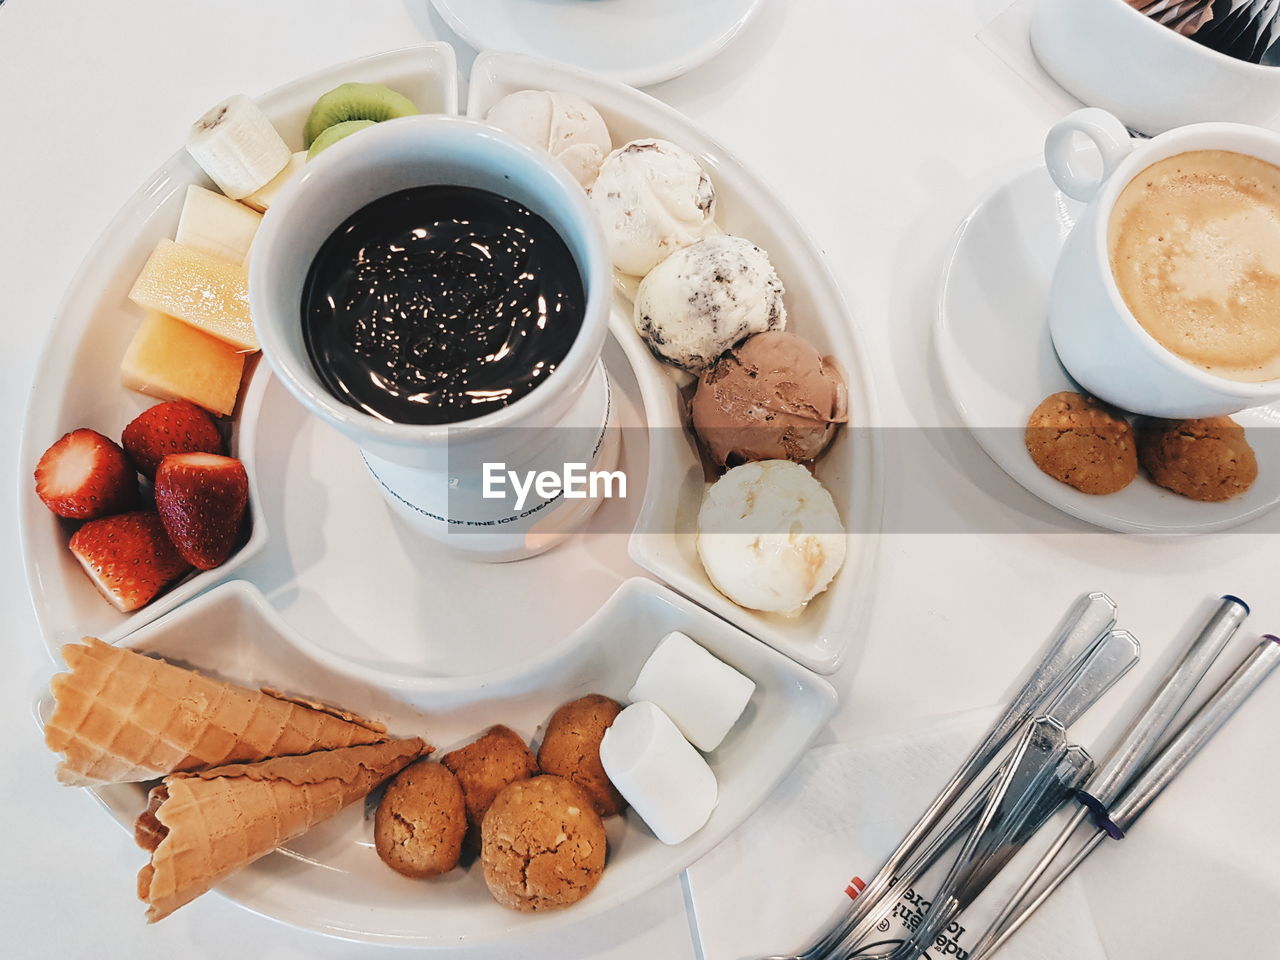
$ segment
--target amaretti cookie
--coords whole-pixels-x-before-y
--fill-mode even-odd
[[[1155,483],[1178,494],[1195,500],[1213,502],[1225,501],[1242,493],[1256,480],[1258,469],[1255,454],[1246,438],[1244,429],[1227,416],[1207,418],[1184,420],[1144,419],[1138,423],[1137,438],[1141,464]]]
[[[483,819],[481,857],[485,881],[495,901],[508,908],[525,912],[563,908],[579,901],[595,887],[605,866],[606,835],[603,823],[586,794],[577,785],[561,777],[542,775],[506,786],[493,801]]]
[[[1137,449],[1132,426],[1122,414],[1092,397],[1074,392],[1066,391],[1053,394],[1041,402],[1029,417],[1025,433],[1025,443],[1032,460],[1046,474],[1087,494],[1098,495],[1114,493],[1126,487],[1138,473]]]
[[[468,819],[477,831],[485,814],[496,795],[510,783],[532,777],[538,772],[537,761],[525,741],[511,729],[503,725],[496,725],[472,743],[444,755],[440,762],[457,777],[463,791]]]
[[[375,813],[374,831],[376,852],[386,864],[403,875],[415,878],[433,877],[450,871],[457,865],[467,828],[467,818],[462,788],[454,774],[439,763],[421,760],[402,770],[387,787]]]
[[[604,734],[622,708],[616,701],[598,694],[589,694],[560,706],[550,719],[537,758],[542,772],[563,777],[577,784],[588,796],[597,812],[603,817],[617,815],[627,808],[626,801],[611,783],[600,762],[599,747]]]

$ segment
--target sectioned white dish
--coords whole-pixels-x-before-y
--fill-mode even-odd
[[[689,840],[671,847],[660,843],[633,813],[607,821],[610,854],[599,886],[579,904],[561,911],[521,915],[498,906],[488,895],[477,864],[432,881],[410,881],[386,867],[373,851],[371,815],[358,803],[218,885],[217,892],[260,915],[330,936],[405,946],[457,949],[519,939],[560,929],[624,903],[683,870],[737,826],[785,776],[835,710],[836,694],[827,682],[692,603],[650,580],[628,579],[574,635],[562,654],[536,671],[489,686],[451,704],[449,711],[421,710],[377,688],[324,668],[298,653],[292,632],[254,587],[243,581],[226,583],[131,635],[123,644],[240,684],[280,686],[385,722],[394,735],[421,735],[442,751],[460,744],[494,723],[504,723],[535,743],[541,726],[560,703],[594,691],[622,700],[647,656],[668,631],[681,630],[757,683],[745,714],[709,760],[719,782],[720,800],[709,822]],[[127,783],[94,791],[120,824],[129,830],[145,803],[144,785]],[[139,849],[136,867],[146,861]]]
[[[1055,392],[1078,389],[1058,360],[1048,328],[1048,300],[1053,271],[1063,245],[1083,207],[1056,189],[1042,163],[993,190],[962,223],[945,267],[934,332],[935,347],[946,384],[961,417],[983,449],[1014,480],[1047,503],[1075,517],[1110,530],[1134,533],[1193,534],[1224,530],[1249,521],[1280,504],[1280,446],[1272,439],[1280,422],[1280,403],[1244,411],[1232,417],[1247,429],[1259,461],[1258,479],[1247,492],[1222,503],[1195,502],[1159,487],[1142,473],[1122,491],[1104,496],[1089,496],[1042,473],[1030,458],[1023,439],[1027,418],[1040,401]]]
[[[710,173],[717,192],[717,222],[728,233],[747,237],[767,251],[787,289],[788,327],[837,360],[848,382],[851,421],[817,463],[815,473],[831,493],[850,536],[847,560],[830,587],[794,619],[743,609],[725,598],[707,579],[695,548],[696,515],[706,486],[694,438],[684,426],[684,405],[669,367],[654,358],[634,329],[631,304],[620,292],[615,298],[612,333],[629,356],[644,399],[649,425],[650,466],[645,499],[629,548],[635,562],[688,596],[814,670],[833,673],[858,641],[871,598],[882,506],[882,454],[876,429],[877,407],[863,349],[853,319],[818,250],[794,218],[737,159],[677,111],[626,86],[567,67],[520,55],[482,54],[473,65],[467,114],[481,119],[498,99],[520,89],[553,89],[579,93],[601,112],[617,147],[634,138],[659,136],[692,152]]]
[[[174,235],[188,184],[212,186],[194,160],[181,148],[129,199],[92,248],[66,292],[39,361],[27,407],[20,455],[24,479],[44,451],[64,433],[79,427],[90,427],[117,441],[129,421],[156,401],[122,387],[118,365],[145,312],[126,299],[130,287],[159,239]],[[42,635],[50,648],[89,633],[107,640],[119,639],[229,576],[262,549],[268,538],[253,453],[261,404],[271,378],[265,364],[258,364],[244,386],[232,425],[230,452],[244,461],[250,480],[250,529],[246,542],[219,568],[191,576],[133,614],[121,614],[102,598],[66,548],[71,526],[53,516],[35,496],[32,482],[20,483],[19,516],[27,578]],[[258,100],[294,150],[302,149],[301,127],[317,96],[343,81],[358,80],[384,82],[407,94],[426,111],[457,112],[457,70],[452,48],[446,44],[431,44],[353,61],[275,90]],[[173,118],[174,144],[182,143],[189,118]]]
[[[835,708],[832,688],[800,664],[833,671],[857,639],[868,599],[880,508],[880,455],[868,427],[875,422],[874,402],[850,318],[816,250],[765,189],[687,119],[632,89],[524,58],[494,56],[477,60],[472,109],[518,82],[576,90],[601,107],[619,143],[642,134],[669,137],[697,153],[715,178],[723,203],[722,225],[768,247],[787,284],[796,329],[839,361],[849,380],[856,429],[845,430],[818,468],[851,532],[850,557],[831,590],[795,621],[775,622],[732,605],[709,587],[692,548],[693,521],[704,483],[691,436],[683,429],[677,387],[635,336],[627,303],[619,299],[605,359],[623,432],[622,463],[630,479],[627,499],[605,502],[585,532],[539,558],[502,566],[461,561],[408,534],[382,500],[353,445],[306,414],[262,365],[245,392],[232,442],[254,482],[252,536],[226,566],[194,578],[131,617],[121,617],[99,596],[65,549],[66,534],[27,487],[21,505],[31,590],[49,649],[89,632],[155,650],[243,682],[267,682],[389,719],[393,731],[424,734],[445,749],[501,721],[530,737],[558,703],[591,690],[623,697],[643,659],[666,631],[681,628],[761,684],[744,721],[714,758],[723,801],[707,827],[678,847],[663,847],[634,819],[611,825],[612,862],[598,891],[575,909],[527,918],[493,905],[474,869],[425,886],[401,879],[376,861],[358,811],[350,811],[223,885],[223,892],[261,914],[335,936],[432,947],[491,942],[558,928],[612,907],[678,872],[741,821],[782,777]],[[120,387],[117,364],[141,315],[126,300],[127,289],[158,238],[173,234],[186,184],[207,181],[181,151],[130,201],[86,260],[55,326],[31,400],[22,457],[26,466],[65,430],[84,424],[114,436],[149,401]],[[431,44],[354,61],[292,83],[258,101],[293,147],[314,99],[343,81],[382,82],[409,96],[424,110],[457,112],[457,75],[450,47]],[[139,787],[102,791],[116,816],[129,821],[142,803]],[[635,577],[645,568],[691,598]],[[197,595],[233,575],[237,582]]]

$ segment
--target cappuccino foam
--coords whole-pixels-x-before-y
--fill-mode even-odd
[[[1280,378],[1280,168],[1263,160],[1230,151],[1208,150],[1187,152],[1156,162],[1134,177],[1117,198],[1109,224],[1110,265],[1122,298],[1139,323],[1167,350],[1210,373],[1235,381],[1258,382]]]

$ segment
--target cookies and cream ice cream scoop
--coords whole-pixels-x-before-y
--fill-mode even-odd
[[[703,373],[690,405],[691,422],[712,461],[719,467],[729,462],[782,459],[800,462],[812,461],[825,450],[848,415],[847,387],[832,361],[799,336],[785,331],[769,331],[753,335],[725,353]]]
[[[641,281],[634,305],[634,320],[637,330],[655,354],[674,365],[695,373],[702,371],[728,349],[751,334],[785,328],[787,316],[783,299],[784,287],[764,250],[744,238],[718,235],[683,248],[659,264]]]
[[[607,126],[598,111],[585,99],[575,94],[540,90],[523,90],[511,94],[496,102],[488,111],[486,121],[534,148],[545,150],[560,161],[584,187],[589,187],[596,179],[603,161],[612,149],[612,142]]]
[[[846,534],[831,494],[803,466],[784,459],[747,463],[730,470],[708,488],[698,516],[697,550],[709,578],[721,593],[743,607],[790,617],[799,615],[811,599],[826,590],[843,563],[846,552]]]
[[[610,153],[601,166],[599,174],[590,191],[590,201],[598,217],[613,264],[622,273],[641,278],[672,253],[715,232],[716,195],[710,178],[692,154],[673,143],[658,139],[637,139]]]

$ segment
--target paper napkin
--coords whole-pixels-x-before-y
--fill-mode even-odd
[[[978,740],[994,714],[985,709],[930,721],[903,732],[813,749],[751,819],[689,870],[687,879],[696,927],[705,960],[739,960],[795,951],[808,944],[848,902],[846,891],[869,879]],[[999,953],[1000,960],[1107,960],[1082,891],[1075,879],[1068,882]],[[1020,858],[925,956],[963,960],[1035,858]],[[908,926],[915,927],[948,862],[931,871],[915,890],[906,890],[889,918],[866,944],[880,943],[882,948],[906,938]],[[1046,845],[1056,824],[1051,824],[1041,838]]]

